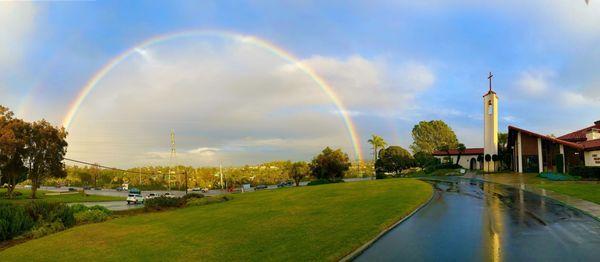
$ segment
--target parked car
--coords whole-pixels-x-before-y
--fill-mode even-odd
[[[30,189],[33,187],[30,185],[25,185],[24,188],[26,189]]]
[[[202,188],[201,191],[203,193],[208,193],[209,192],[209,188]]]
[[[144,197],[140,194],[128,194],[128,196],[126,200],[127,202],[127,204],[143,204],[144,201]]]
[[[190,191],[194,192],[198,192],[202,191],[202,189],[198,187],[194,188]]]
[[[115,190],[118,191],[123,191],[126,190],[122,187],[116,187]]]
[[[83,189],[85,190],[89,190],[92,188],[89,186],[84,186]]]
[[[293,182],[291,181],[287,181],[285,182],[281,182],[278,184],[277,185],[278,188],[282,187],[286,187],[294,185],[293,184]]]
[[[155,193],[150,193],[144,198],[149,199],[155,198],[160,196],[159,194]]]
[[[70,187],[68,189],[69,192],[75,192],[78,190],[76,188]]]
[[[266,186],[268,185],[257,185],[256,187],[255,185],[255,190],[260,190],[269,188]]]
[[[164,197],[173,198],[176,196],[174,195],[169,192],[168,192],[163,195]]]

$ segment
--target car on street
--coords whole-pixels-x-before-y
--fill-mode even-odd
[[[291,181],[284,181],[286,182],[281,182],[277,184],[277,186],[278,188],[283,187],[288,187],[293,185],[293,182]]]
[[[253,189],[258,190],[266,189],[269,187],[266,185],[258,185]]]
[[[127,204],[143,204],[144,201],[144,197],[140,194],[128,194],[128,196],[126,200],[127,202]]]
[[[24,188],[26,189],[30,189],[33,187],[30,185],[25,185]]]
[[[149,199],[155,198],[161,196],[157,193],[150,193],[144,198]]]
[[[115,190],[118,191],[123,191],[126,190],[122,187],[116,187]]]
[[[198,187],[194,188],[190,191],[195,192],[200,192],[202,189]]]
[[[91,187],[89,186],[84,186],[83,189],[86,190],[91,190]]]
[[[172,194],[173,193],[168,192],[163,195],[164,197],[173,198],[176,196]]]

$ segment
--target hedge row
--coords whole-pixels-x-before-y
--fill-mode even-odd
[[[600,179],[600,167],[580,166],[574,166],[576,167],[571,167],[569,171],[570,175],[574,176],[578,176],[581,177],[585,179]]]

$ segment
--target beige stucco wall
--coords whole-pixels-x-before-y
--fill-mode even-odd
[[[474,157],[476,161],[477,159],[477,155],[461,155],[460,161],[459,163],[463,168],[468,169],[470,168],[470,160]],[[452,159],[452,163],[456,163],[458,156],[456,155],[452,155],[450,156]],[[445,156],[434,156],[439,159],[441,160],[439,161],[445,161],[443,160],[447,157]],[[477,162],[476,167],[476,169],[479,169],[479,162]]]
[[[595,150],[597,151],[592,151],[584,152],[585,161],[585,165],[588,166],[600,166],[600,150]]]
[[[484,156],[488,154],[491,156],[492,155],[498,154],[498,97],[495,93],[491,92],[483,97],[484,113]],[[494,163],[490,161],[489,170],[487,164],[488,163],[484,164],[484,171],[490,171],[495,170]]]

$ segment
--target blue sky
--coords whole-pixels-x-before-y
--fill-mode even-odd
[[[407,147],[411,143],[410,130],[420,120],[441,119],[449,123],[466,146],[482,146],[481,96],[487,89],[487,72],[494,71],[494,86],[500,97],[500,130],[510,124],[546,134],[559,134],[586,126],[600,119],[600,19],[600,5],[595,2],[550,0],[520,1],[430,1],[244,1],[103,1],[81,2],[0,3],[0,23],[9,29],[0,31],[0,103],[10,107],[21,117],[28,119],[45,118],[58,125],[68,109],[68,105],[92,75],[115,56],[151,37],[178,31],[194,29],[224,30],[265,39],[290,52],[312,68],[332,85],[351,113],[363,141],[364,154],[370,153],[365,142],[370,134],[380,134],[391,143]],[[146,51],[164,67],[147,67],[150,59],[125,61],[102,81],[84,104],[70,132],[70,156],[125,167],[144,163],[161,164],[168,159],[168,133],[172,127],[182,136],[177,143],[182,163],[200,165],[253,163],[275,159],[307,160],[325,145],[339,146],[350,153],[352,149],[345,129],[330,102],[315,85],[293,70],[284,71],[287,63],[260,50],[221,39],[191,37],[150,46]],[[180,120],[179,124],[144,117],[157,108]],[[189,106],[173,107],[154,99],[151,95],[193,101]],[[151,82],[170,87],[154,94],[148,91]],[[256,108],[256,115],[236,114],[232,108],[245,108],[246,113]],[[266,116],[290,116],[294,122],[278,118],[279,126]],[[195,81],[209,81],[211,87],[202,87]],[[209,92],[217,99],[203,100]],[[180,124],[202,121],[199,125]],[[214,76],[200,80],[203,74]]]

